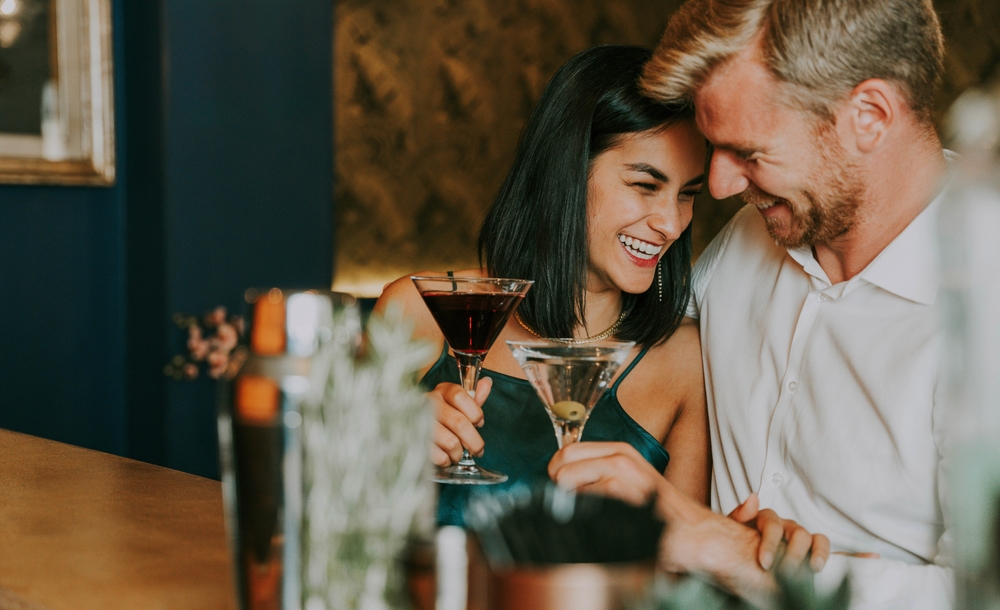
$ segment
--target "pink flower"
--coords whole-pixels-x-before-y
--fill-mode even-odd
[[[198,337],[192,336],[188,341],[187,346],[192,359],[196,361],[201,361],[205,359],[210,350],[210,341],[202,339],[200,339],[200,332]]]
[[[226,370],[228,362],[228,354],[221,351],[213,350],[207,355],[207,360],[209,367],[209,375],[213,378],[218,379]]]
[[[182,329],[187,329],[187,357],[178,354],[164,370],[165,374],[176,379],[196,379],[200,372],[200,362],[207,362],[209,375],[217,379],[224,375],[230,367],[238,368],[245,359],[245,355],[239,345],[239,339],[244,334],[245,325],[243,317],[239,315],[228,316],[226,307],[218,306],[203,316],[200,321],[196,316],[188,316],[178,313],[172,317],[175,324]]]
[[[217,327],[222,324],[224,324],[226,320],[227,312],[225,307],[219,306],[211,312],[205,315],[204,320],[205,325],[209,327]]]
[[[217,344],[219,348],[227,353],[231,352],[236,346],[238,342],[238,336],[236,328],[229,324],[223,323],[218,326],[216,333]]]

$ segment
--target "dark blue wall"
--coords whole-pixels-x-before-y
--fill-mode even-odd
[[[66,188],[0,186],[0,365],[0,426],[116,453],[125,452],[128,442],[124,424],[126,417],[123,324],[125,315],[123,299],[125,259],[122,238],[124,210],[122,189]]]
[[[172,354],[183,351],[184,336],[168,322],[173,312],[201,313],[221,304],[238,311],[247,286],[329,287],[332,274],[332,3],[302,0],[278,3],[255,0],[119,0],[114,4],[118,182],[112,188],[0,187],[0,426],[211,476],[217,476],[213,383],[167,381],[161,370]]]

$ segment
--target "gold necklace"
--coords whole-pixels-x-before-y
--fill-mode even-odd
[[[623,309],[615,323],[610,327],[604,331],[594,336],[582,339],[575,339],[553,338],[544,337],[524,322],[517,311],[514,316],[518,323],[528,332],[538,338],[563,344],[570,345],[576,345],[594,342],[606,339],[615,335],[630,312],[629,310]]]

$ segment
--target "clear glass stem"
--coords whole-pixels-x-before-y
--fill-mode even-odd
[[[455,357],[457,362],[462,385],[465,390],[474,398],[476,388],[481,371],[482,365],[482,358],[477,355],[471,355],[455,352]],[[457,463],[461,466],[475,466],[475,463],[469,451],[463,447],[463,452],[460,461]]]
[[[455,352],[455,356],[458,366],[462,386],[470,395],[474,397],[477,383],[481,372],[482,364],[482,358],[477,355],[469,355]]]
[[[568,445],[579,441],[583,431],[585,422],[564,422],[553,419],[553,424],[557,438],[558,446],[560,449]]]

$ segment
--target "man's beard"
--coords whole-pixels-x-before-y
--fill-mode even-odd
[[[783,204],[791,211],[791,222],[787,225],[781,221],[764,217],[768,232],[778,246],[790,249],[810,247],[818,243],[827,243],[845,234],[853,228],[863,193],[855,165],[847,157],[840,145],[827,134],[820,134],[821,158],[820,172],[813,180],[816,189],[802,189],[800,197],[793,201],[768,194],[752,184],[740,195],[745,203],[754,204],[773,202]]]

